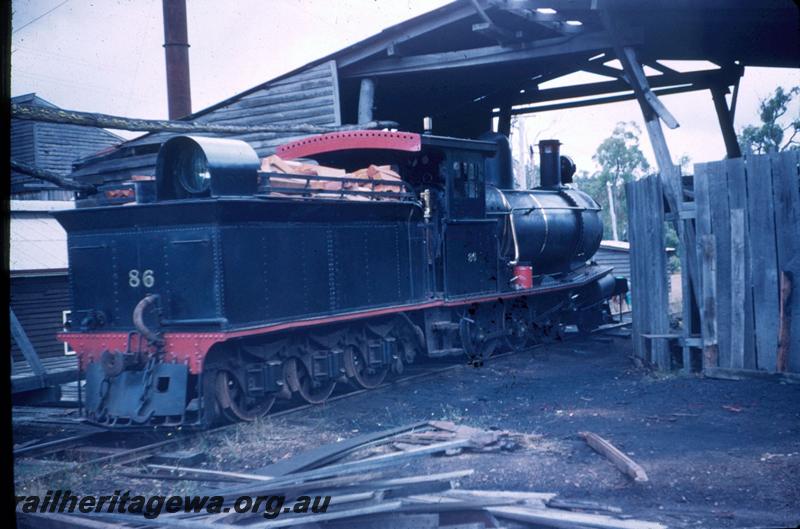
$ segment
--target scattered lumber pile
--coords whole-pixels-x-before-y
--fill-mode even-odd
[[[344,190],[362,194],[345,193],[344,198],[359,200],[367,200],[370,193],[403,192],[402,177],[389,166],[379,166],[373,165],[348,173],[343,169],[324,166],[293,160],[284,160],[276,154],[262,159],[261,171],[268,174],[269,187],[278,191],[307,190],[319,196],[333,193],[341,195]]]
[[[413,459],[425,457],[452,457],[467,451],[477,453],[514,450],[531,441],[520,434],[500,430],[488,431],[443,421],[430,421],[361,436],[317,448],[248,473],[152,464],[146,466],[152,478],[195,480],[204,483],[196,494],[223,497],[227,513],[171,513],[150,520],[138,515],[114,513],[97,513],[78,515],[18,514],[19,527],[47,527],[98,528],[134,526],[139,528],[154,527],[271,529],[285,527],[301,527],[307,529],[343,529],[414,528],[475,529],[513,527],[552,527],[626,529],[663,529],[663,524],[633,519],[615,507],[587,501],[560,499],[554,493],[461,489],[461,482],[476,473],[472,468],[419,475],[400,475],[399,469]],[[234,504],[243,496],[255,497],[285,496],[285,502],[276,517],[265,517],[263,509],[243,513],[235,512]],[[325,511],[295,513],[293,508],[302,496],[313,500],[328,496],[332,497]]]

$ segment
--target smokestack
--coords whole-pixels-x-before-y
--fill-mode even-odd
[[[178,119],[191,114],[191,102],[188,45],[186,5],[185,0],[162,0],[163,9],[166,67],[169,119]]]
[[[562,182],[560,152],[560,142],[557,140],[541,140],[539,143],[540,159],[540,186],[544,188],[556,188],[561,186]]]

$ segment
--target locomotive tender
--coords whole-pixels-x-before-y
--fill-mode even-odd
[[[259,157],[245,142],[183,135],[166,141],[159,153],[155,181],[133,181],[126,190],[105,191],[106,202],[55,214],[68,233],[72,311],[66,330],[59,337],[77,352],[86,381],[85,408],[90,421],[110,427],[177,425],[205,427],[224,421],[253,420],[267,413],[276,399],[298,397],[310,403],[322,403],[342,381],[370,389],[417,360],[458,355],[479,363],[497,350],[519,348],[557,334],[565,323],[589,329],[609,320],[608,299],[627,290],[627,283],[610,275],[611,269],[588,262],[599,246],[603,230],[597,203],[569,184],[574,167],[554,140],[540,142],[542,186],[532,190],[514,189],[508,140],[498,134],[471,140],[389,131],[354,131],[323,134],[283,145],[276,153],[285,159],[302,159],[352,170],[372,164],[389,165],[403,180],[364,180],[262,171]]]

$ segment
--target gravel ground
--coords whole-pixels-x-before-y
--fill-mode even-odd
[[[679,375],[657,376],[632,366],[629,339],[593,338],[567,342],[495,360],[480,368],[464,367],[405,384],[348,398],[298,414],[235,427],[221,435],[204,435],[190,446],[206,453],[204,467],[246,472],[310,448],[352,436],[429,419],[444,419],[476,427],[504,429],[536,436],[530,445],[513,452],[475,453],[417,459],[396,470],[406,474],[473,468],[475,473],[461,483],[462,487],[473,488],[555,492],[564,498],[589,500],[620,506],[628,514],[678,527],[795,527],[800,521],[800,386],[760,380],[726,381]],[[642,465],[650,476],[650,483],[635,484],[584,443],[576,433],[589,430],[608,439]],[[74,491],[104,491],[122,486],[108,469],[88,469],[69,478]],[[193,493],[200,484],[172,481],[154,485],[152,481],[125,479],[124,487],[141,492]],[[29,483],[23,489],[54,488],[60,484]]]

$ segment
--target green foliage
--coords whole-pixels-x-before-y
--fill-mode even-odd
[[[668,264],[668,269],[670,273],[675,273],[680,271],[680,252],[681,248],[679,238],[676,230],[671,222],[665,222],[665,247],[675,249],[675,253],[669,257]]]
[[[788,122],[785,118],[792,100],[800,93],[800,86],[795,86],[787,91],[779,85],[771,97],[761,101],[759,107],[759,117],[762,123],[758,125],[748,125],[742,130],[738,137],[740,145],[744,153],[762,154],[782,151],[800,149],[800,142],[794,139],[800,132],[800,113]],[[784,140],[788,132],[788,139]]]
[[[632,180],[648,171],[649,165],[638,145],[641,132],[637,125],[633,122],[618,122],[610,137],[606,138],[599,146],[593,158],[601,167],[599,177],[604,180],[619,185]]]
[[[575,183],[579,188],[594,198],[603,207],[604,239],[612,239],[611,219],[607,187],[609,183],[615,204],[619,239],[627,241],[627,205],[625,195],[624,184],[637,179],[646,174],[650,167],[640,147],[639,140],[641,132],[635,122],[618,122],[611,135],[599,145],[593,158],[601,169],[590,176],[585,170],[576,176]]]

